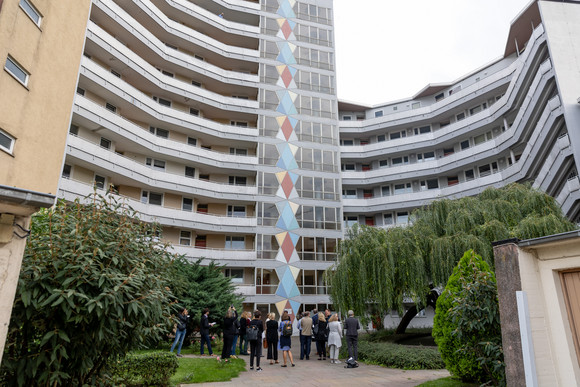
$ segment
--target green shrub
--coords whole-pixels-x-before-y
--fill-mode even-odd
[[[165,386],[169,385],[169,379],[176,373],[178,366],[178,362],[176,357],[173,353],[163,352],[152,352],[154,353],[134,354],[130,354],[123,358],[111,364],[111,373],[112,381],[116,384],[124,384],[127,386]]]
[[[485,261],[470,249],[464,255],[454,270],[442,294],[438,299],[433,329],[433,334],[447,368],[451,373],[465,381],[476,381],[480,383],[491,382],[495,385],[505,385],[505,375],[501,342],[501,333],[495,276]]]

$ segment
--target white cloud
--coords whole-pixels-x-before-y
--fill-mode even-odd
[[[334,0],[336,61],[337,65],[337,91],[340,99],[369,104],[376,104],[409,97],[428,84],[452,81],[494,60],[503,54],[510,24],[517,14],[529,4],[529,0],[490,0],[486,1],[464,0],[423,0],[403,1],[381,0]]]

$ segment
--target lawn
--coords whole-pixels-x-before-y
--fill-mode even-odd
[[[447,377],[423,383],[416,387],[474,387],[479,386],[479,384],[465,383],[460,380],[453,377]]]
[[[179,367],[175,375],[170,380],[172,386],[184,383],[195,383],[228,381],[239,376],[240,372],[245,371],[245,361],[241,359],[232,359],[227,363],[219,362],[214,358],[184,358],[178,358]]]

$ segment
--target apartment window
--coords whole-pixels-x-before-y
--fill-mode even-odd
[[[86,95],[85,94],[85,90],[79,87],[78,86],[76,91],[77,93],[78,94],[82,96]]]
[[[195,241],[195,248],[205,249],[207,244],[207,236],[203,235],[197,235]]]
[[[350,121],[352,120],[352,116],[348,115],[344,116],[342,118],[343,121]]]
[[[169,43],[165,43],[166,46],[172,49],[177,50],[178,48],[178,47],[173,45]]]
[[[470,109],[470,115],[476,114],[477,113],[487,108],[487,104],[485,103],[481,104],[483,105],[479,105],[474,107]]]
[[[344,139],[340,141],[342,146],[353,146],[354,144],[354,140],[350,139]]]
[[[246,186],[247,184],[247,178],[242,176],[229,176],[229,184],[231,185]]]
[[[188,137],[187,140],[187,144],[193,146],[197,146],[197,140],[196,138]]]
[[[447,177],[447,185],[449,186],[453,186],[458,184],[459,182],[458,176],[449,176],[451,177]]]
[[[197,87],[202,87],[202,83],[194,80],[192,80],[192,85],[196,86]]]
[[[187,231],[181,230],[180,233],[179,244],[181,245],[190,246],[191,244],[191,231]]]
[[[468,149],[470,147],[469,140],[465,140],[460,143],[461,149],[462,150]]]
[[[95,175],[94,180],[94,184],[97,189],[104,189],[105,185],[105,177],[99,175]]]
[[[153,100],[164,106],[171,107],[172,102],[169,100],[155,96],[153,96]]]
[[[238,121],[230,121],[230,125],[238,127],[248,127],[248,122]]]
[[[141,202],[144,203],[153,205],[157,205],[161,206],[163,201],[163,195],[164,194],[147,191],[142,191]]]
[[[230,217],[238,217],[242,218],[246,217],[246,207],[244,206],[238,206],[228,205],[227,210],[227,216]]]
[[[392,225],[393,223],[393,217],[391,213],[386,213],[388,214],[383,214],[383,225]]]
[[[162,74],[169,77],[174,78],[174,74],[168,71],[164,70],[160,70]]]
[[[421,190],[425,190],[438,189],[439,187],[438,183],[438,179],[431,179],[427,180],[421,181],[420,186],[421,184]]]
[[[397,224],[405,224],[409,223],[409,217],[408,212],[404,211],[405,212],[397,212],[397,216],[396,221],[397,219]]]
[[[370,164],[362,164],[362,169],[363,173],[365,171],[370,171],[371,169],[371,168]]]
[[[461,120],[465,119],[465,112],[462,112],[456,115],[456,119],[457,121],[461,121]]]
[[[113,105],[112,104],[107,102],[105,106],[107,110],[112,111],[110,112],[116,113],[117,109],[117,107]]]
[[[363,197],[364,199],[368,199],[373,198],[373,190],[371,189],[364,189],[363,192]]]
[[[382,186],[381,188],[381,192],[382,196],[390,196],[390,186]]]
[[[392,158],[392,160],[391,161],[393,166],[398,165],[407,164],[409,163],[409,159],[408,156],[404,156],[400,157]]]
[[[345,216],[344,219],[345,227],[351,227],[358,223],[358,217],[356,216]]]
[[[369,143],[369,139],[360,139],[359,142],[360,145],[368,145]]]
[[[354,171],[355,169],[355,164],[342,164],[341,168],[343,172],[344,171]]]
[[[110,70],[111,74],[112,74],[117,77],[120,78],[121,78],[121,74],[113,69]]]
[[[239,155],[246,156],[248,152],[247,153],[247,149],[237,148],[230,148],[230,154],[235,155]]]
[[[245,237],[241,236],[226,236],[226,238],[225,249],[230,250],[244,250],[245,248]]]
[[[232,283],[241,284],[243,283],[244,279],[244,269],[242,268],[226,268],[224,271],[224,276],[228,278],[229,278]]]
[[[200,56],[201,55],[194,54],[194,58],[198,60],[204,61],[205,60],[204,57]]]
[[[444,148],[443,151],[443,156],[448,156],[454,154],[454,149],[452,148]]]
[[[166,164],[165,161],[150,158],[146,158],[146,165],[155,169],[159,170],[164,171],[165,169]]]
[[[200,110],[194,108],[190,108],[190,114],[195,116],[199,116],[200,114]]]
[[[71,124],[69,128],[69,133],[74,135],[77,136],[78,136],[79,131],[79,127],[77,125]]]
[[[421,107],[421,103],[419,102],[414,102],[413,104],[412,102],[411,108],[413,109],[417,109]]]
[[[444,121],[439,123],[441,129],[442,128],[446,126],[450,125],[450,121]]]
[[[150,126],[150,132],[155,135],[162,138],[166,138],[166,140],[169,136],[169,131],[165,129],[153,127],[154,126]]]
[[[383,111],[381,110],[379,111],[375,111],[374,114],[375,118],[382,117],[383,115]]]
[[[197,213],[203,213],[207,214],[209,209],[208,206],[208,204],[198,204],[197,207]]]
[[[411,183],[403,183],[401,184],[395,184],[394,187],[394,195],[407,193],[412,193]]]
[[[415,128],[414,131],[415,135],[429,133],[431,132],[431,127],[429,126],[422,126],[424,127]]]
[[[432,160],[436,159],[435,158],[435,153],[431,151],[432,152],[426,152],[417,154],[417,162],[424,162]]]
[[[379,160],[379,167],[381,168],[388,167],[389,163],[388,165],[388,160],[386,159],[382,159],[384,160]]]
[[[70,179],[71,175],[72,168],[70,165],[66,164],[64,164],[62,173],[62,177],[68,179]]]
[[[37,26],[40,26],[41,21],[42,17],[38,10],[27,0],[20,0],[19,6],[20,4],[20,6],[25,12],[33,21]]]
[[[463,173],[465,173],[465,177],[466,181],[469,181],[474,179],[474,173],[473,169],[469,169],[471,170],[467,170]]]
[[[384,135],[378,135],[377,138],[377,142],[382,142],[386,141],[386,135],[382,134]]]
[[[10,154],[12,154],[14,146],[15,140],[14,138],[7,133],[0,129],[0,149],[4,150]]]
[[[443,99],[444,99],[444,93],[441,93],[435,96],[435,101],[437,102]]]
[[[199,179],[202,180],[206,181],[210,181],[210,175],[208,174],[201,174],[201,172],[199,175]]]
[[[112,144],[110,140],[106,138],[102,137],[101,136],[100,142],[100,146],[103,148],[107,149],[111,149],[111,146]]]
[[[182,198],[182,210],[191,212],[193,209],[193,199],[189,198]]]
[[[356,199],[357,197],[357,193],[356,189],[343,189],[342,192],[342,197],[346,199]]]
[[[185,166],[185,176],[188,177],[194,178],[195,176],[195,167]]]
[[[5,69],[14,77],[26,87],[29,76],[29,73],[20,66],[15,60],[8,56],[5,65]]]
[[[248,96],[236,95],[232,95],[232,98],[242,99],[244,100],[248,100],[249,98]]]

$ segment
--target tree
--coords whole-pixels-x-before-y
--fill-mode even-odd
[[[175,259],[173,270],[171,287],[177,302],[176,306],[179,308],[187,308],[193,318],[191,322],[191,327],[198,327],[202,311],[206,307],[210,309],[210,314],[215,319],[217,323],[216,327],[222,327],[223,323],[223,318],[229,306],[234,305],[238,311],[242,304],[242,297],[235,294],[235,287],[229,278],[225,277],[221,270],[222,268],[212,262],[207,266],[201,266],[201,260],[194,262],[190,262],[184,258]]]
[[[140,347],[148,339],[167,331],[169,321],[171,293],[167,281],[174,256],[168,252],[168,246],[158,241],[159,225],[140,222],[135,211],[109,197],[105,198],[94,194],[88,204],[58,202],[54,208],[41,211],[33,217],[32,228],[25,252],[4,356],[0,371],[0,384],[25,386],[32,385],[78,385],[103,383],[101,378],[108,361]]]
[[[527,239],[574,230],[575,226],[564,217],[559,206],[551,196],[525,185],[512,184],[500,189],[489,188],[476,197],[467,197],[453,200],[447,199],[438,200],[412,213],[410,226],[396,227],[387,230],[365,226],[349,228],[339,247],[337,263],[326,272],[333,303],[343,310],[353,309],[357,315],[364,316],[379,311],[383,314],[393,309],[403,310],[403,299],[412,298],[418,306],[409,311],[397,329],[397,333],[403,333],[408,323],[422,307],[435,301],[434,288],[443,288],[459,258],[471,248],[481,256],[493,268],[493,252],[491,242],[512,238]]]
[[[433,336],[448,370],[454,375],[466,382],[490,383],[496,386],[505,386],[505,367],[501,343],[501,330],[499,309],[495,276],[489,265],[471,250],[468,250],[460,260],[449,279],[445,288],[437,302],[437,312],[435,316],[433,327]]]

